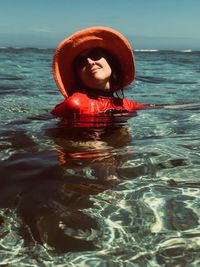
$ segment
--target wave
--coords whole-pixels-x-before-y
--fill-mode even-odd
[[[194,52],[195,51],[189,49],[187,50],[179,50],[179,52],[188,53]]]
[[[190,84],[196,84],[197,82],[190,81],[178,79],[169,79],[161,77],[157,77],[147,76],[138,75],[136,78],[136,80],[142,82],[146,83],[163,84],[185,84],[183,85]]]
[[[2,46],[1,48],[0,46],[0,52],[1,50],[6,51],[4,50],[11,51],[52,51],[55,49],[53,48],[47,48],[31,47],[6,47]]]
[[[133,51],[138,52],[158,52],[162,50],[152,49],[136,49]]]
[[[189,49],[183,50],[170,50],[164,49],[166,50],[152,49],[134,49],[134,52],[154,53],[172,53],[170,54],[179,53],[198,53],[199,55],[200,51],[200,50],[193,50]]]

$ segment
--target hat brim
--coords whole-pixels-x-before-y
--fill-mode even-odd
[[[94,48],[99,47],[105,49],[113,56],[117,59],[119,63],[122,67],[122,71],[123,79],[122,88],[128,85],[134,80],[135,74],[135,68],[134,57],[132,48],[130,44],[124,36],[115,30],[111,28],[105,27],[92,27],[80,31],[75,33],[61,42],[56,49],[53,60],[53,70],[54,78],[56,82],[58,87],[65,98],[73,94],[74,91],[76,91],[73,71],[72,64],[75,58],[81,53],[85,50]]]

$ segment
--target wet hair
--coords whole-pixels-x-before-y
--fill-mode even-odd
[[[96,50],[96,49],[104,56],[108,63],[112,71],[110,79],[110,83],[111,91],[112,92],[114,93],[115,91],[122,90],[122,86],[124,78],[123,76],[122,67],[118,60],[117,60],[116,56],[112,55],[108,50],[102,48],[96,47],[98,48],[94,48],[91,50]],[[74,79],[75,83],[75,86],[78,91],[83,91],[89,89],[85,87],[85,86],[82,82],[78,73],[78,65],[83,63],[80,60],[79,56],[78,55],[73,62],[72,64],[73,70]]]

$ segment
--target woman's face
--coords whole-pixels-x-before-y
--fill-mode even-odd
[[[93,88],[105,90],[109,90],[110,88],[110,82],[109,82],[111,75],[112,71],[110,66],[107,61],[105,53],[100,49],[96,48],[97,49],[93,49],[87,50],[82,53],[76,58],[75,62],[75,66],[77,69],[78,74],[84,86],[88,88]]]

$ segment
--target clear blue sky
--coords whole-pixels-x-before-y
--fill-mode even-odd
[[[99,25],[112,27],[118,30],[128,38],[136,49],[191,49],[200,50],[200,0],[99,0],[22,0],[0,0],[0,46],[25,46],[48,47],[55,47],[62,39],[76,31],[86,27]]]

